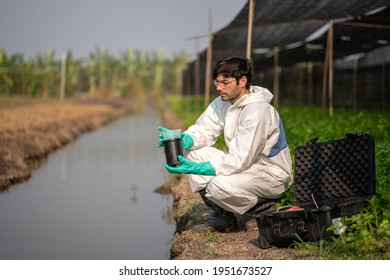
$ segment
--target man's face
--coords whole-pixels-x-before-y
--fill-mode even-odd
[[[234,103],[244,94],[248,92],[245,87],[247,79],[244,75],[240,80],[239,80],[237,85],[236,79],[230,77],[226,78],[221,74],[220,73],[214,81],[217,91],[219,95],[223,101],[229,101],[233,104]]]

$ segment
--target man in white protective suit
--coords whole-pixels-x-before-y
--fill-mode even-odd
[[[213,70],[213,79],[219,96],[211,103],[194,124],[181,134],[185,158],[179,155],[180,166],[174,167],[165,164],[167,172],[177,174],[188,174],[191,190],[200,194],[204,201],[213,211],[207,226],[219,231],[231,230],[238,228],[237,217],[249,217],[245,222],[262,212],[269,210],[275,205],[275,200],[283,194],[292,182],[292,166],[290,153],[281,119],[277,111],[270,103],[273,97],[270,91],[260,86],[251,86],[253,71],[253,65],[250,59],[238,57],[230,57],[217,62]],[[229,152],[224,152],[212,147],[222,133]],[[169,130],[160,126],[159,131]],[[160,135],[159,147],[162,144]]]

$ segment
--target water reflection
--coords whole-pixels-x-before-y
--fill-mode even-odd
[[[174,212],[172,209],[172,207],[173,199],[171,195],[161,195],[165,204],[165,205],[160,212],[161,216],[161,218],[166,222],[164,223],[174,225],[175,223],[174,216]]]
[[[30,180],[11,188],[0,196],[0,259],[168,259],[169,245],[175,229],[172,208],[172,197],[157,194],[152,191],[164,183],[165,170],[163,170],[164,156],[162,151],[156,148],[158,120],[151,111],[146,111],[143,115],[126,117],[94,132],[87,134],[50,156],[47,163],[34,172]]]
[[[137,185],[133,185],[131,188],[131,194],[130,201],[134,204],[138,202],[137,193],[138,187]]]

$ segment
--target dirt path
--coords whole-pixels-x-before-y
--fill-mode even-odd
[[[133,112],[135,107],[125,100],[113,99],[76,99],[61,103],[57,101],[41,101],[26,99],[16,99],[10,98],[1,100],[0,113],[0,191],[5,189],[18,182],[28,179],[32,169],[36,168],[46,157],[52,151],[72,141],[82,133],[96,129],[115,119],[129,113]]]
[[[182,176],[179,181],[179,184],[175,185],[172,190],[174,195],[177,231],[172,240],[171,251],[171,258],[177,260],[203,260],[207,259],[220,260],[224,260],[228,259],[233,260],[280,259],[291,259],[304,258],[298,256],[296,250],[285,248],[276,248],[262,249],[252,243],[257,239],[258,235],[257,227],[250,230],[243,230],[235,232],[223,233],[205,232],[201,233],[195,230],[196,225],[202,224],[206,222],[211,212],[207,206],[205,206],[199,195],[191,192],[188,182],[187,176]]]

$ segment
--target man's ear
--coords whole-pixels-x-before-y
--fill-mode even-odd
[[[247,81],[247,77],[246,76],[242,76],[240,80],[240,87],[246,87]]]

